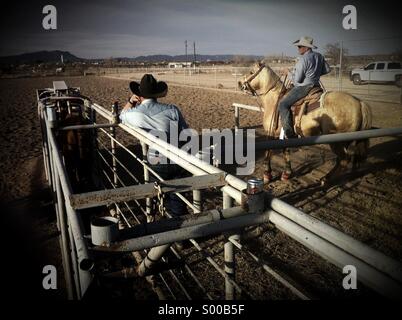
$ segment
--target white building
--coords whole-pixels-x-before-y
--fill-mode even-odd
[[[169,64],[168,62],[168,67],[171,68],[177,68],[190,67],[194,64],[191,62],[170,62]]]

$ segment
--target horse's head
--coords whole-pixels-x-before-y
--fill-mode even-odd
[[[238,86],[240,90],[245,92],[254,96],[262,96],[266,94],[277,86],[277,84],[280,84],[280,77],[274,73],[272,69],[262,61],[253,65],[249,75],[244,77],[246,78],[242,81],[238,81]]]
[[[253,65],[250,71],[250,74],[245,76],[243,80],[238,81],[238,86],[240,90],[253,95],[257,95],[256,91],[260,89],[262,85],[262,80],[261,82],[260,75],[261,71],[265,68],[265,64],[262,62],[258,62]]]

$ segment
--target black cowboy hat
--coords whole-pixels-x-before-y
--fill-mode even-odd
[[[131,90],[135,95],[140,96],[146,98],[157,98],[166,96],[168,88],[167,84],[162,81],[158,81],[150,74],[145,74],[141,79],[140,83],[133,81],[129,85]]]

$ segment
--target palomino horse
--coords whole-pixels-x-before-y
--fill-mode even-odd
[[[303,136],[317,136],[315,135],[349,132],[370,129],[372,124],[371,110],[369,105],[346,92],[333,92],[327,92],[322,100],[320,107],[302,116],[300,123],[300,129]],[[283,96],[285,89],[283,83],[278,75],[267,65],[263,63],[256,63],[250,75],[246,77],[244,81],[239,81],[239,88],[260,98],[264,109],[263,120],[263,126],[267,133],[269,138],[274,139],[279,138],[281,129],[280,120],[276,121],[277,117],[277,108],[279,99]],[[339,169],[345,169],[351,159],[353,163],[353,168],[357,167],[359,163],[365,159],[367,155],[369,144],[368,140],[359,140],[361,141],[335,143],[330,145],[332,151],[337,155],[336,164],[331,170],[321,181],[324,184]],[[272,151],[268,149],[265,153],[264,166],[264,182],[267,183],[272,179],[271,161]],[[292,173],[289,150],[284,149],[285,169],[282,173],[281,180],[288,180]]]

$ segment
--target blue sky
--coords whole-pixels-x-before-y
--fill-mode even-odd
[[[383,1],[379,4],[362,1],[301,1],[289,0],[285,1],[191,0],[156,0],[74,1],[62,1],[17,2],[2,15],[2,43],[0,55],[8,55],[41,50],[65,50],[84,58],[130,57],[153,54],[184,54],[184,40],[188,40],[190,53],[192,42],[196,42],[197,52],[201,54],[255,54],[259,55],[278,54],[296,55],[296,51],[291,43],[302,35],[312,36],[321,53],[326,44],[342,40],[352,54],[387,53],[401,49],[402,37],[398,6],[393,9],[393,1]],[[43,30],[42,25],[42,9],[45,4],[54,4],[58,12],[58,30]],[[345,31],[342,27],[342,7],[347,4],[356,4],[358,29]],[[380,40],[362,41],[350,41],[354,39],[378,39],[381,38],[393,38]]]

